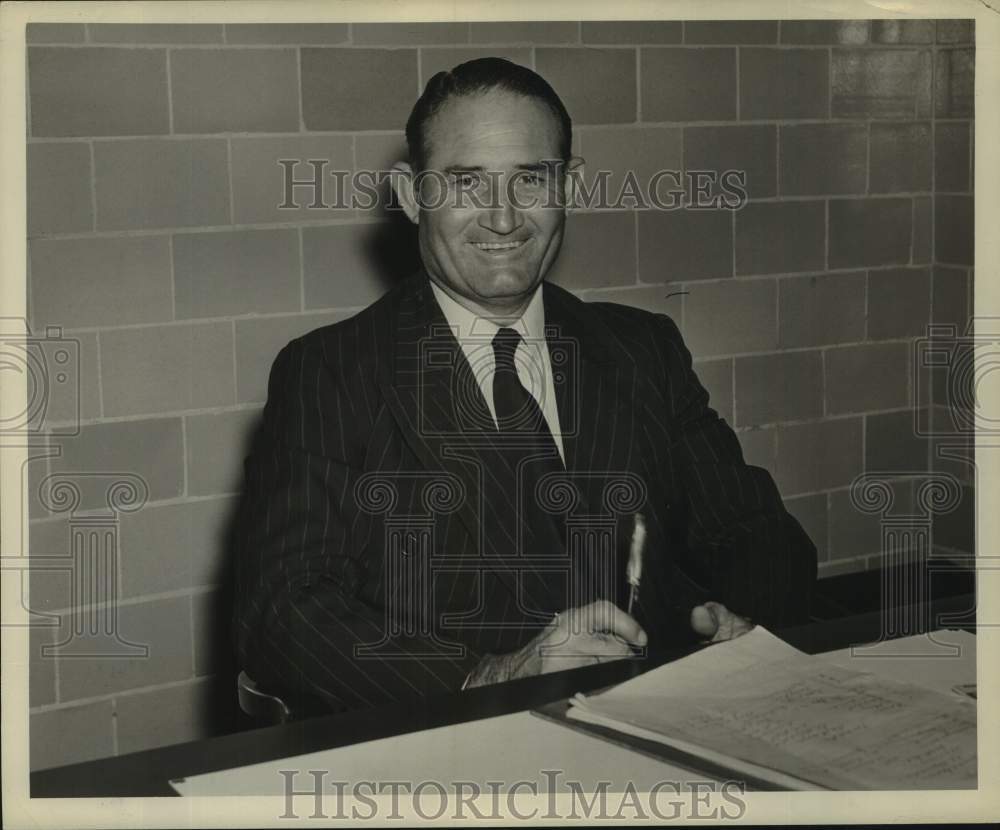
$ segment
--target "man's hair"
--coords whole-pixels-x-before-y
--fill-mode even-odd
[[[502,58],[488,57],[472,60],[458,65],[451,70],[438,72],[429,80],[422,94],[415,104],[406,124],[406,137],[411,165],[416,170],[424,169],[428,154],[427,125],[449,99],[498,90],[537,99],[547,106],[557,121],[559,132],[559,153],[562,161],[568,161],[571,155],[572,135],[572,121],[562,101],[546,80],[530,69]]]

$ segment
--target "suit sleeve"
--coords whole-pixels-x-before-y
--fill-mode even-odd
[[[770,627],[807,622],[811,592],[816,578],[816,548],[796,519],[786,511],[775,483],[768,471],[745,463],[739,441],[732,429],[709,406],[709,396],[695,375],[689,353],[674,322],[662,316],[666,349],[665,364],[674,440],[671,448],[676,492],[685,493],[687,548],[694,561],[692,565],[710,598],[723,603],[733,611]]]
[[[283,692],[319,698],[334,709],[366,707],[459,688],[480,657],[467,648],[464,657],[426,656],[440,648],[430,639],[400,635],[390,640],[395,657],[358,655],[357,647],[386,641],[386,613],[377,598],[386,594],[366,583],[370,572],[378,570],[371,558],[383,552],[354,549],[352,527],[354,485],[361,471],[355,468],[366,424],[354,416],[336,373],[315,343],[297,339],[284,348],[273,364],[262,422],[245,465],[245,485],[234,539],[236,564],[235,639],[242,668],[259,683]]]

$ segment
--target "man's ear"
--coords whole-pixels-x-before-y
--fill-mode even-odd
[[[579,185],[584,174],[584,158],[579,156],[572,156],[566,164],[566,170],[564,178],[564,191],[563,195],[565,208],[569,208],[576,207],[576,197]]]
[[[419,206],[415,191],[413,170],[409,163],[401,161],[393,165],[390,178],[391,184],[403,210],[411,222],[419,225]]]

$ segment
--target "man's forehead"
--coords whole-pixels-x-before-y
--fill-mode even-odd
[[[473,167],[489,165],[511,167],[556,158],[559,152],[559,126],[553,114],[544,103],[536,99],[509,93],[491,92],[473,96],[465,96],[449,100],[429,122],[427,137],[433,167],[461,165]]]

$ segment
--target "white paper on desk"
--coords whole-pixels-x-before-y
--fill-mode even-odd
[[[968,631],[943,629],[928,633],[856,647],[851,647],[823,654],[823,660],[850,670],[873,673],[883,678],[914,683],[947,694],[954,694],[953,688],[960,684],[973,684],[977,683],[976,636]]]
[[[670,745],[733,769],[793,788],[872,789],[946,789],[976,786],[976,708],[974,702],[921,687],[849,670],[785,646],[784,657],[769,632],[757,629],[743,637],[709,648],[608,691],[588,697],[577,696],[568,716]]]
[[[566,781],[578,782],[584,792],[593,792],[609,781],[611,793],[623,792],[629,785],[644,793],[664,781],[674,782],[686,791],[707,777],[551,722],[526,711],[446,726],[231,769],[199,774],[169,783],[182,796],[282,796],[287,782],[280,770],[326,770],[329,795],[331,781],[346,782],[348,795],[359,782],[409,781],[413,787],[420,781],[435,781],[450,791],[456,791],[457,782],[473,782],[485,793],[490,791],[490,782],[533,781],[544,794],[554,783],[556,792],[568,792]],[[313,779],[303,771],[295,781],[300,790],[309,786]],[[563,774],[553,783],[540,770],[560,770]]]

